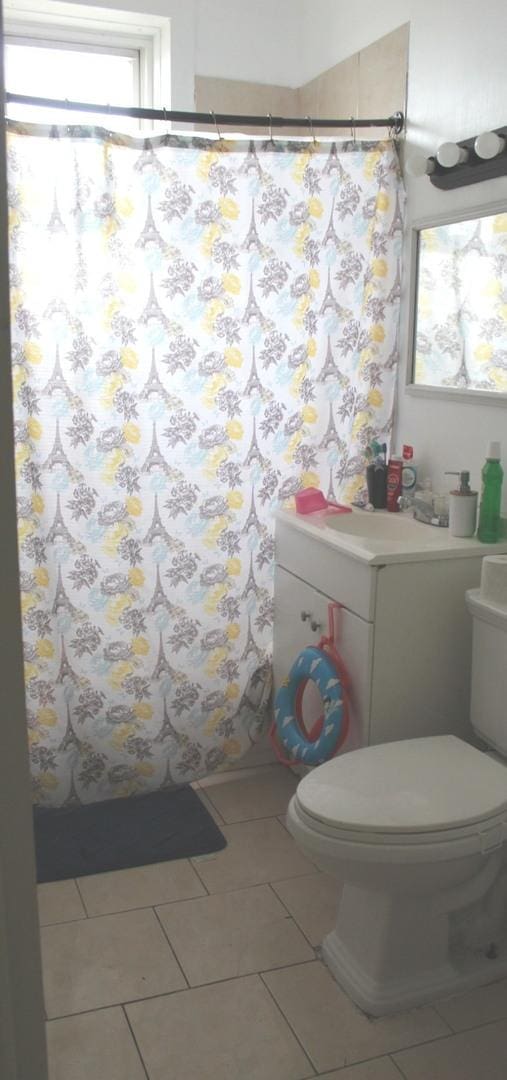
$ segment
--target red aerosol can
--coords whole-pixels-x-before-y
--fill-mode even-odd
[[[387,474],[387,510],[393,512],[399,512],[398,500],[401,494],[402,488],[402,479],[403,459],[399,456],[393,456],[389,459]]]

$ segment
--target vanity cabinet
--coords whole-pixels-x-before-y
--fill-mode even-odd
[[[479,586],[482,555],[450,558],[446,557],[405,561],[368,561],[352,557],[316,536],[311,536],[283,513],[276,522],[274,653],[275,690],[281,685],[302,647],[317,642],[327,630],[329,602],[336,601],[342,606],[337,646],[351,677],[351,727],[344,749],[412,737],[449,733],[472,739],[469,717],[472,621],[465,605],[465,590]],[[309,689],[305,689],[303,712],[307,725],[318,713],[320,702],[313,686],[313,701]]]

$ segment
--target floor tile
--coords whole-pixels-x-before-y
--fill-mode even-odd
[[[448,1028],[431,1006],[392,1016],[370,1020],[356,1007],[339,987],[323,964],[316,962],[267,973],[262,977],[319,1072],[323,1072],[342,1067],[448,1034]]]
[[[206,790],[210,787],[221,784],[225,782],[232,782],[262,775],[266,768],[265,764],[248,767],[244,767],[233,769],[226,767],[219,768],[208,776],[200,779],[197,783],[199,788]]]
[[[287,769],[279,765],[265,766],[258,774],[231,781],[224,777],[224,783],[211,785],[206,788],[206,793],[227,824],[284,814],[292,795],[298,784],[298,779]]]
[[[336,920],[340,889],[339,882],[326,874],[317,872],[314,874],[273,883],[273,888],[308,939],[315,946],[320,945],[324,937],[332,928]]]
[[[394,1055],[394,1060],[399,1066],[406,1080],[478,1080],[504,1080],[507,1075],[507,1019],[471,1031],[463,1032],[425,1046],[419,1046]]]
[[[147,907],[202,895],[206,892],[188,859],[182,859],[78,878],[80,890],[89,916],[109,914],[137,908]]]
[[[293,840],[275,817],[267,819],[224,826],[222,830],[228,845],[226,849],[209,856],[204,856],[192,861],[209,892],[225,892],[267,882],[310,873],[315,871],[313,864],[299,852]]]
[[[224,820],[219,812],[208,797],[207,792],[196,785],[195,789],[195,793],[201,801],[208,812],[221,830],[224,824]]]
[[[223,1080],[301,1080],[314,1074],[305,1055],[258,976],[254,975],[126,1006],[126,1010],[151,1080]]]
[[[326,1074],[319,1074],[319,1080],[402,1080],[402,1077],[398,1069],[389,1057],[385,1057],[379,1058]]]
[[[83,906],[79,892],[73,879],[61,881],[46,883],[37,886],[37,890],[40,926],[71,921],[77,919],[86,918],[86,912]]]
[[[437,1002],[435,1006],[437,1010],[453,1031],[459,1031],[479,1026],[492,1021],[507,1018],[507,979],[503,979],[497,982],[489,984]]]
[[[140,910],[41,928],[41,941],[45,996],[48,1019],[177,990],[186,984],[153,910]]]
[[[177,957],[189,982],[193,986],[265,970],[315,958],[313,951],[268,885],[260,886],[164,906],[156,910]]]
[[[47,1025],[49,1080],[104,1080],[146,1080],[146,1075],[122,1008],[111,1008],[51,1021]]]

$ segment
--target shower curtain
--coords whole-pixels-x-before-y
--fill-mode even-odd
[[[8,135],[13,364],[19,528],[28,722],[35,801],[55,806],[130,795],[197,778],[240,757],[265,728],[268,717],[273,594],[273,510],[304,486],[321,485],[329,495],[351,500],[363,493],[364,448],[373,436],[389,441],[396,367],[403,196],[394,144],[227,141],[172,135],[140,140],[93,128],[11,124]]]

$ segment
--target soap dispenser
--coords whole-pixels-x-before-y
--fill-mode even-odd
[[[460,472],[446,472],[446,475],[455,475],[459,477],[459,488],[450,491],[449,520],[450,534],[457,537],[473,537],[476,527],[478,493],[470,490],[470,474],[468,470]]]

